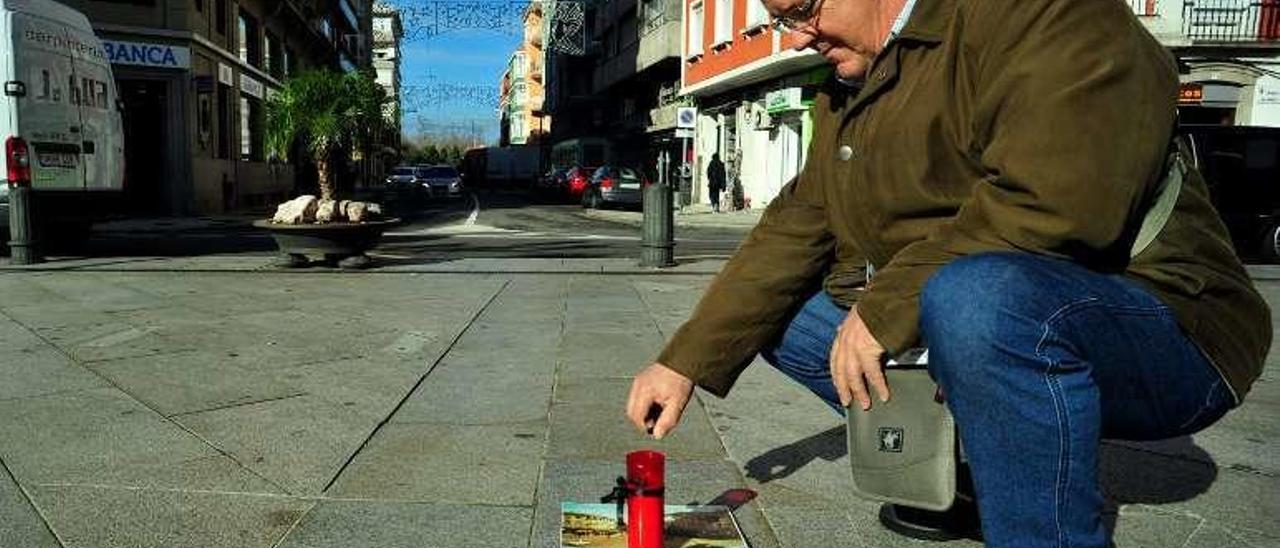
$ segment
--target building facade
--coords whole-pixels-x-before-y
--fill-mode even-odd
[[[708,204],[707,167],[713,155],[718,154],[725,166],[730,187],[740,185],[743,207],[760,208],[766,206],[803,165],[812,133],[812,121],[808,112],[817,86],[830,73],[821,57],[813,51],[798,52],[793,49],[792,37],[769,27],[770,17],[759,0],[686,0],[681,94],[692,99],[699,109],[692,155],[693,175],[693,202]],[[730,196],[721,203],[733,203]]]
[[[112,63],[124,109],[126,148],[126,203],[131,214],[176,215],[214,213],[242,207],[266,205],[293,192],[296,175],[287,166],[266,161],[263,132],[263,104],[284,79],[302,69],[320,67],[351,70],[368,65],[370,35],[371,0],[139,0],[133,1],[61,0],[87,15],[103,42]]]
[[[509,59],[508,64],[501,78],[499,90],[500,145],[542,144],[546,142],[545,136],[551,131],[551,118],[544,110],[545,80],[544,18],[543,2],[536,0],[528,5],[523,14],[523,38]]]
[[[401,131],[402,104],[401,99],[401,62],[400,45],[403,35],[403,28],[399,14],[395,8],[381,0],[377,0],[373,5],[372,26],[372,65],[378,82],[386,92],[389,101],[385,108],[386,130],[382,143],[398,154]]]
[[[556,117],[556,125],[549,137],[554,144],[550,162],[556,167],[613,163],[644,170],[650,178],[655,177],[656,160],[661,152],[669,151],[673,160],[679,160],[680,148],[675,135],[675,103],[679,101],[679,72],[681,0],[614,0],[579,2],[546,0],[545,34],[550,42],[544,71],[547,85],[544,111]]]
[[[1280,0],[1129,0],[1133,10],[1152,33],[1176,55],[1180,65],[1182,83],[1179,100],[1181,123],[1280,127]]]

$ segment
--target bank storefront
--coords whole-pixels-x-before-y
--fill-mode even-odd
[[[276,201],[293,190],[293,171],[283,166],[269,167],[263,151],[264,104],[279,82],[203,38],[186,39],[108,32],[100,32],[114,71],[122,101],[126,149],[126,212],[135,215],[182,215],[215,213]]]
[[[125,212],[134,215],[166,215],[186,213],[190,196],[189,167],[183,130],[186,126],[185,107],[187,100],[186,85],[191,66],[191,49],[181,44],[142,40],[137,37],[115,37],[108,35],[102,38],[105,51],[113,66],[123,110],[126,165]]]

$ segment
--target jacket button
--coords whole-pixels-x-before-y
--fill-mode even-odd
[[[842,145],[838,151],[838,155],[841,161],[848,161],[852,158],[853,154],[853,149],[848,145]]]

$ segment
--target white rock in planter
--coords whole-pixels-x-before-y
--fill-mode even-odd
[[[344,210],[349,221],[357,223],[376,220],[381,217],[382,213],[380,205],[375,203],[367,202],[352,201],[345,204]]]
[[[275,214],[271,222],[283,224],[300,224],[314,221],[318,206],[318,201],[316,197],[312,195],[304,195],[279,205]]]
[[[317,223],[329,223],[342,221],[345,217],[344,212],[339,209],[339,202],[332,200],[320,200],[318,204],[315,219]]]

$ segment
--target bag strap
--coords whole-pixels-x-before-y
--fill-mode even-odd
[[[1187,167],[1179,146],[1175,140],[1174,147],[1167,157],[1165,168],[1165,175],[1157,189],[1155,197],[1145,214],[1137,236],[1130,250],[1130,258],[1135,257],[1147,248],[1156,238],[1166,225],[1176,205],[1187,171]]]

